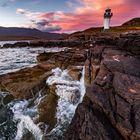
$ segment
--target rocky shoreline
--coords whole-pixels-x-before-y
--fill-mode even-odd
[[[57,139],[72,140],[97,140],[101,139],[106,140],[139,140],[140,138],[140,72],[140,33],[130,33],[113,36],[110,34],[96,36],[93,40],[83,42],[75,40],[71,43],[61,42],[46,44],[45,45],[41,42],[30,45],[23,42],[20,44],[14,44],[14,46],[23,46],[21,47],[30,46],[61,46],[72,47],[72,49],[67,49],[63,52],[51,53],[46,53],[40,54],[37,58],[38,64],[32,68],[26,68],[16,72],[3,75],[0,76],[0,87],[1,91],[9,93],[1,100],[6,100],[4,106],[16,99],[25,100],[29,101],[29,106],[34,106],[38,98],[40,92],[42,99],[38,102],[37,107],[38,117],[34,121],[44,133],[48,134],[56,126],[58,121],[55,116],[60,95],[56,95],[56,88],[62,85],[71,87],[68,89],[74,93],[70,98],[69,102],[74,106],[75,102],[80,103],[77,108],[74,116],[69,126],[67,126],[62,137]],[[55,69],[60,68],[62,72],[60,72],[62,76],[66,69],[68,74],[65,84],[60,82],[56,82],[52,85],[46,84],[46,80],[53,75],[52,69]],[[79,90],[77,90],[78,85],[74,81],[80,82],[82,76],[83,66],[84,68],[84,80],[86,88],[86,92],[83,101],[79,102]],[[28,133],[29,134],[21,139],[23,140],[29,136],[33,139],[32,134]],[[46,123],[49,126],[46,131],[45,126]],[[49,137],[45,135],[44,139],[49,139]],[[73,84],[68,83],[69,78]],[[3,47],[9,49],[9,45]],[[3,102],[1,105],[1,109],[3,109]],[[8,137],[11,134],[7,134]],[[1,116],[0,120],[2,120]]]
[[[43,41],[39,40],[35,40],[37,41],[28,41],[22,42],[24,41],[13,43],[14,44],[10,43],[6,43],[2,46],[0,46],[1,49],[12,48],[18,48],[29,47],[33,48],[40,47],[48,48],[46,47],[69,47],[80,46],[82,44],[81,41],[75,40],[71,41],[73,40],[68,41],[70,40],[52,40],[48,41],[42,40]]]

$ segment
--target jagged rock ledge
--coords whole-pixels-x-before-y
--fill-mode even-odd
[[[86,73],[86,83],[87,87],[85,96],[82,103],[78,107],[76,111],[75,115],[65,135],[65,140],[140,140],[140,78],[140,34],[126,34],[115,39],[106,41],[106,39],[101,39],[99,44],[104,44],[103,46],[99,45],[95,47],[89,51],[88,55],[88,59],[85,65],[87,69],[85,73]],[[114,46],[105,46],[105,44],[109,45],[109,44]]]
[[[45,47],[43,48],[50,47],[72,47],[76,46],[76,47],[81,45],[82,43],[80,41],[72,40],[74,41],[64,40],[53,40],[47,41],[43,40],[43,41],[38,40],[36,41],[31,41],[25,42],[27,41],[23,42],[17,42],[13,44],[9,43],[7,43],[2,46],[0,46],[0,48],[14,48],[29,47],[34,47],[32,48],[39,47]]]

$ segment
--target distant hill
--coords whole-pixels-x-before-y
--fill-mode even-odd
[[[140,26],[140,18],[134,18],[128,21],[121,25],[124,26]]]
[[[119,33],[127,32],[138,31],[139,33],[140,29],[140,18],[135,18],[133,19],[132,19],[126,22],[120,26],[115,26],[110,28],[109,33],[116,33],[114,34]],[[67,36],[67,38],[71,39],[75,39],[79,38],[78,39],[87,37],[88,36],[96,36],[98,34],[102,34],[100,33],[104,34],[108,33],[103,31],[103,27],[92,27],[85,30],[76,32],[75,32]]]
[[[66,34],[51,33],[47,32],[43,32],[39,30],[35,29],[27,28],[9,27],[0,27],[0,40],[18,40],[22,39],[20,40],[29,39],[41,39],[54,40],[63,38],[65,35]]]

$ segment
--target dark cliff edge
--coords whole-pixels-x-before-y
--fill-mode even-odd
[[[129,33],[127,34],[123,34],[119,36],[115,37],[111,36],[107,38],[98,38],[96,45],[89,50],[87,54],[87,59],[85,63],[85,75],[86,93],[82,102],[77,109],[74,117],[65,135],[65,140],[140,140],[140,33]]]

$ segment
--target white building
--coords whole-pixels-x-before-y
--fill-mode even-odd
[[[108,30],[110,27],[110,22],[111,18],[113,15],[113,13],[112,13],[110,8],[108,8],[105,10],[104,17],[104,30]]]

